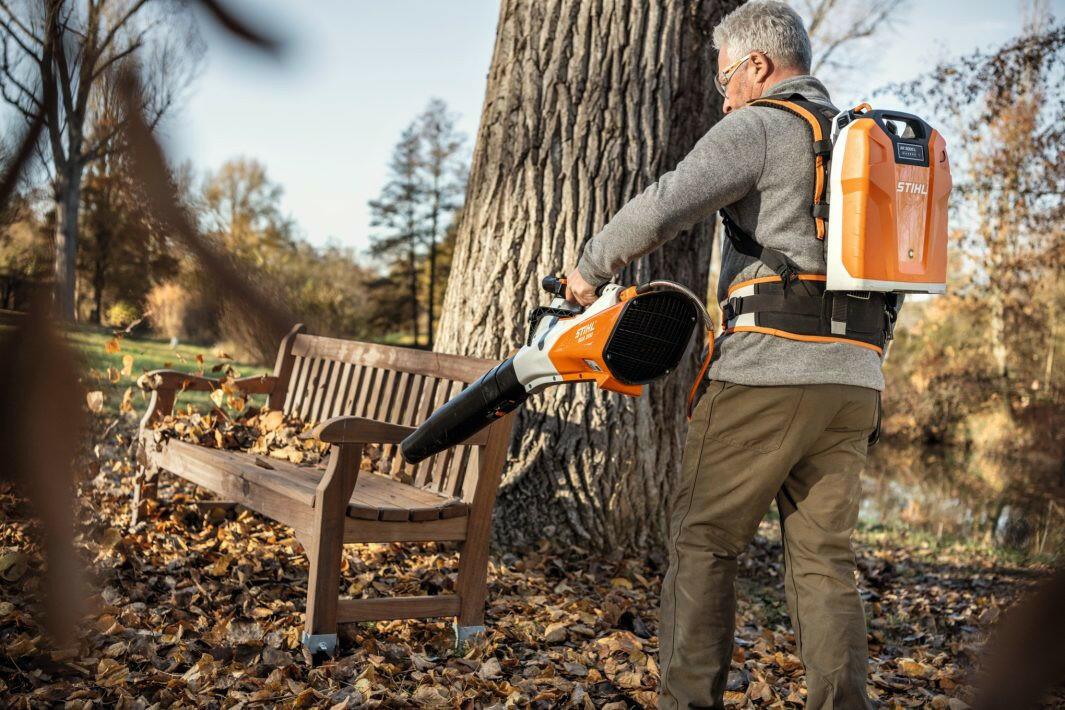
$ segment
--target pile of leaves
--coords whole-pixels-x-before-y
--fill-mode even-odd
[[[220,407],[204,414],[190,406],[165,417],[150,433],[156,440],[172,438],[217,449],[240,450],[300,464],[319,464],[328,450],[328,445],[306,435],[312,427],[296,417],[286,415],[278,410],[248,408],[242,416],[230,417]]]
[[[494,555],[490,565],[486,637],[456,654],[449,620],[396,621],[342,626],[338,659],[314,667],[303,658],[299,642],[308,570],[303,550],[288,529],[247,511],[197,504],[204,493],[173,477],[164,477],[147,523],[128,531],[131,474],[127,435],[97,447],[80,487],[77,506],[78,544],[92,593],[74,641],[60,648],[48,642],[36,612],[43,585],[39,532],[24,501],[11,487],[0,489],[0,694],[14,707],[34,708],[58,702],[126,707],[280,705],[299,707],[409,706],[653,707],[658,683],[657,607],[664,560],[594,556],[581,549],[555,550],[546,540],[536,549]],[[932,548],[895,535],[863,533],[859,549],[861,586],[869,614],[872,667],[869,689],[885,706],[963,708],[973,699],[967,678],[988,628],[1034,574],[965,548]],[[737,640],[726,700],[730,707],[799,707],[804,699],[802,672],[783,602],[780,543],[767,523],[742,559]],[[356,597],[453,592],[458,560],[453,545],[347,545],[342,564],[342,593]],[[252,427],[249,420],[227,434],[245,444],[295,424]],[[198,429],[179,417],[190,425],[177,435],[214,437],[214,427]]]
[[[320,441],[310,434],[313,427],[297,417],[267,408],[246,407],[240,415],[229,415],[221,406],[203,414],[191,405],[164,417],[147,435],[156,441],[174,439],[212,448],[243,451],[251,454],[278,459],[305,466],[323,466],[328,457],[329,445]],[[395,468],[398,479],[410,483],[410,471],[394,465],[395,447],[370,444],[363,447],[361,470],[392,475]]]

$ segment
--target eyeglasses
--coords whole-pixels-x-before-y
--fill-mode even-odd
[[[714,75],[714,84],[717,90],[722,97],[726,96],[726,88],[732,77],[743,63],[752,57],[752,53],[750,53],[735,62],[718,74]]]

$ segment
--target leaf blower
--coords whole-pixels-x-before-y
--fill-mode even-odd
[[[552,276],[543,278],[542,287],[554,296],[549,306],[540,306],[531,310],[528,339],[516,354],[497,365],[442,406],[400,444],[402,457],[412,465],[461,442],[516,408],[534,394],[550,386],[592,381],[601,389],[639,397],[645,385],[670,373],[681,361],[699,324],[708,333],[708,351],[688,401],[689,413],[693,396],[707,369],[713,350],[713,324],[701,300],[686,287],[667,281],[652,281],[644,285],[625,288],[610,283],[600,288],[598,300],[583,309],[563,299],[565,280]]]

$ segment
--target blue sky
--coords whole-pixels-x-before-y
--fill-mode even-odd
[[[385,180],[387,159],[402,130],[433,96],[442,98],[461,116],[460,127],[474,143],[498,13],[498,2],[490,0],[315,0],[243,0],[232,4],[246,16],[290,39],[289,51],[281,63],[239,51],[204,22],[208,56],[182,110],[167,124],[165,136],[174,160],[191,160],[197,170],[218,168],[226,159],[243,155],[260,159],[285,190],[284,208],[297,222],[306,238],[320,245],[331,239],[342,245],[364,249],[370,232],[367,201],[376,196]],[[985,0],[913,0],[897,31],[883,38],[875,54],[878,59],[848,83],[835,87],[834,97],[840,105],[868,89],[919,75],[944,57],[998,44],[1021,30],[1020,3]],[[1065,0],[1051,0],[1049,9],[1060,18],[1065,12]]]

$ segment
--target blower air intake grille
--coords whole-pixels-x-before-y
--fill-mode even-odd
[[[639,295],[627,302],[604,349],[604,359],[614,377],[627,384],[645,384],[665,375],[676,367],[686,350],[699,316],[696,307],[688,297],[676,292],[665,291]]]

